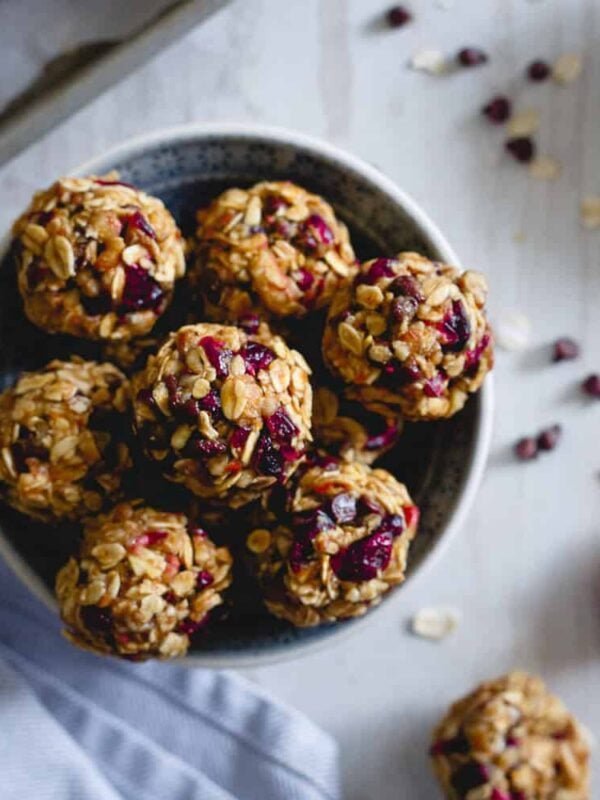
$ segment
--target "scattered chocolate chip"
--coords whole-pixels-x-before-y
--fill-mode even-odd
[[[512,105],[509,99],[500,95],[493,98],[482,108],[482,112],[493,124],[502,124],[510,118],[512,111]]]
[[[506,150],[518,161],[524,163],[530,162],[534,157],[536,149],[535,144],[531,138],[523,136],[521,137],[512,138],[506,141],[505,146]]]
[[[539,450],[550,451],[555,448],[559,441],[562,433],[562,429],[560,425],[554,425],[540,432],[537,439],[537,443]]]
[[[550,76],[551,70],[548,64],[541,60],[535,60],[527,67],[527,75],[530,80],[536,82],[540,82],[545,80]]]
[[[524,461],[531,460],[537,457],[538,453],[538,444],[535,438],[529,437],[524,437],[517,442],[514,449],[517,458]]]
[[[403,27],[412,20],[412,15],[403,5],[397,5],[390,8],[387,13],[387,20],[390,27],[394,28]]]
[[[460,50],[457,55],[457,60],[460,65],[466,67],[472,67],[481,65],[487,62],[489,58],[487,54],[479,48],[471,47],[467,47]]]
[[[553,361],[558,362],[565,360],[571,360],[577,358],[581,352],[578,343],[572,339],[567,337],[564,337],[557,340],[554,344]]]
[[[590,374],[585,380],[582,384],[582,389],[585,393],[591,397],[596,398],[600,398],[600,375],[596,374]]]

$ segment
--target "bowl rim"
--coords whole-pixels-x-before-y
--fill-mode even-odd
[[[68,173],[75,176],[98,173],[107,168],[107,163],[120,161],[160,145],[226,137],[251,140],[261,140],[305,150],[320,158],[324,158],[363,177],[385,194],[409,217],[442,260],[460,267],[459,259],[441,230],[418,203],[377,167],[348,151],[317,137],[284,127],[242,122],[214,121],[171,126],[129,138],[76,166]],[[395,594],[396,599],[430,571],[441,558],[464,523],[471,509],[483,477],[491,443],[494,411],[494,377],[488,373],[479,393],[479,412],[465,480],[454,506],[434,545],[415,569],[401,593],[393,593],[386,603],[387,607]],[[339,643],[360,630],[375,616],[368,613],[362,617],[354,619],[351,625],[340,625],[331,629],[330,634],[308,642],[295,642],[264,652],[232,652],[221,654],[193,652],[175,661],[179,665],[204,668],[246,668],[266,666],[313,654],[329,646]],[[57,613],[57,602],[42,580],[11,545],[0,525],[0,554],[13,571],[45,606]],[[1,250],[5,251],[9,238],[3,237]]]

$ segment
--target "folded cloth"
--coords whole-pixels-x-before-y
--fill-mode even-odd
[[[58,618],[36,600],[0,559],[0,797],[4,800],[279,800],[338,800],[340,796],[335,741],[298,712],[279,704],[247,680],[232,673],[193,669],[170,663],[131,664],[78,651],[62,638]]]

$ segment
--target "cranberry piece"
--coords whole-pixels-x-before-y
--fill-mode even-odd
[[[360,498],[360,512],[362,515],[375,514],[382,517],[384,513],[380,505],[368,497],[364,496]]]
[[[138,401],[143,403],[149,407],[152,411],[156,411],[158,408],[151,389],[147,388],[143,388],[138,391],[136,398]]]
[[[164,600],[168,603],[172,605],[176,605],[179,601],[179,599],[175,593],[169,590],[163,595]]]
[[[398,428],[396,424],[390,423],[382,433],[371,435],[368,437],[365,443],[365,449],[368,451],[372,451],[391,446],[398,436]]]
[[[123,181],[113,180],[109,180],[97,178],[95,179],[95,183],[106,186],[111,186],[118,185],[127,187],[132,189],[135,187],[131,184]]]
[[[274,352],[269,348],[257,342],[250,341],[240,350],[240,354],[244,361],[246,368],[246,372],[250,375],[254,376],[261,369],[267,369],[270,364],[276,357]]]
[[[214,582],[214,578],[212,574],[205,570],[201,570],[198,574],[197,578],[196,583],[197,588],[201,590],[209,586]]]
[[[407,527],[412,527],[418,525],[420,517],[420,511],[419,507],[415,505],[405,506],[403,510]]]
[[[251,429],[244,427],[239,426],[235,429],[232,434],[230,440],[230,444],[232,448],[241,449],[244,447],[250,433]]]
[[[304,292],[308,291],[312,286],[314,282],[314,275],[305,269],[300,269],[298,272],[298,277],[296,278],[296,282],[300,290]]]
[[[370,266],[366,274],[359,275],[357,283],[366,283],[372,285],[382,278],[393,278],[395,274],[394,269],[395,259],[379,258],[374,261]]]
[[[319,214],[312,214],[303,223],[304,228],[313,231],[320,242],[325,245],[329,245],[333,243],[335,238],[331,229],[324,219]]]
[[[286,444],[290,444],[293,438],[299,434],[299,430],[290,418],[284,408],[280,407],[274,414],[266,419],[266,425],[272,438],[279,443]]]
[[[255,465],[258,471],[264,474],[276,477],[281,480],[283,473],[283,464],[284,462],[282,454],[274,447],[272,439],[267,432],[263,430],[258,441],[255,453]]]
[[[193,440],[190,444],[193,453],[201,458],[211,458],[215,456],[220,455],[226,452],[227,448],[224,442],[205,439],[200,439],[196,440]]]
[[[289,462],[295,462],[299,460],[302,456],[304,454],[302,450],[298,450],[294,448],[287,445],[281,445],[279,449],[284,461]]]
[[[145,547],[150,547],[167,538],[168,534],[166,531],[147,531],[133,538],[130,543],[130,547],[135,548],[140,546]]]
[[[414,297],[402,296],[394,299],[391,307],[392,317],[396,322],[401,323],[406,321],[409,322],[414,318],[418,308],[418,302]]]
[[[464,797],[471,791],[487,782],[490,777],[490,773],[489,769],[486,765],[475,762],[469,762],[457,770],[452,777],[451,784],[460,797]]]
[[[389,9],[386,16],[389,27],[396,28],[403,27],[412,20],[412,15],[403,5],[396,5]]]
[[[260,324],[260,320],[257,314],[251,313],[247,313],[242,316],[239,321],[240,326],[246,333],[250,334],[254,334],[258,331]]]
[[[91,631],[101,633],[106,633],[111,630],[112,622],[112,615],[110,609],[106,608],[101,608],[94,605],[82,606],[80,611],[81,619],[85,628]]]
[[[549,65],[545,62],[541,60],[535,60],[527,67],[527,75],[529,79],[535,82],[540,82],[546,80],[549,76],[551,71]]]
[[[305,564],[314,553],[313,542],[314,538],[322,531],[332,529],[335,525],[329,516],[321,509],[296,515],[293,520],[295,528],[294,541],[290,550],[289,560],[291,569],[295,572],[298,572],[304,562]]]
[[[200,526],[196,525],[190,522],[187,527],[188,534],[193,537],[198,537],[202,539],[207,538],[207,533],[205,529]]]
[[[512,138],[506,141],[505,146],[506,150],[518,161],[524,163],[528,163],[534,158],[536,150],[535,144],[531,138],[526,136]]]
[[[334,573],[342,580],[361,582],[377,577],[378,572],[386,569],[391,559],[392,545],[392,535],[388,532],[377,532],[352,544],[332,557],[331,564]]]
[[[511,795],[508,794],[496,788],[494,788],[492,792],[491,799],[489,800],[512,800]]]
[[[520,745],[520,739],[517,738],[513,736],[510,735],[506,737],[506,746],[509,747],[516,747]]]
[[[210,392],[198,401],[200,408],[208,412],[214,420],[219,418],[222,413],[222,408],[219,390],[213,388]]]
[[[415,363],[402,363],[393,360],[384,366],[384,375],[395,384],[400,386],[412,383],[420,379],[421,375],[419,368]]]
[[[409,275],[401,275],[392,282],[389,287],[393,294],[399,296],[404,296],[412,298],[418,303],[424,302],[425,297],[417,280],[413,277]]]
[[[202,627],[203,621],[195,621],[190,618],[185,618],[187,619],[182,620],[177,627],[177,632],[185,634],[189,636],[193,635]]]
[[[205,336],[200,339],[199,344],[203,348],[210,363],[216,371],[218,377],[223,378],[229,374],[229,366],[233,356],[232,351],[225,347],[224,343],[210,336]]]
[[[140,231],[147,236],[156,241],[156,233],[152,226],[140,210],[137,210],[126,218],[126,222],[127,226]]]
[[[583,391],[591,397],[596,398],[600,398],[600,375],[596,374],[592,374],[583,382],[582,387]]]
[[[268,231],[271,236],[277,236],[288,241],[294,239],[297,234],[297,228],[296,224],[284,218],[279,217],[268,223]],[[308,250],[315,251],[318,247],[318,243],[312,234],[306,232],[304,235],[305,239],[304,243]],[[302,245],[302,234],[299,235],[298,243]]]
[[[446,387],[446,379],[439,371],[434,377],[425,381],[423,388],[424,393],[427,397],[434,398],[438,398],[442,396]]]
[[[355,497],[348,493],[341,493],[332,498],[330,506],[332,515],[338,524],[348,523],[353,521],[356,517],[357,511]]]
[[[469,339],[471,332],[471,326],[462,302],[458,300],[452,302],[452,309],[447,313],[442,321],[437,327],[444,337],[444,342],[442,346],[444,351],[457,352],[461,351],[466,345]]]
[[[385,533],[389,534],[394,538],[402,534],[406,526],[405,520],[403,516],[394,514],[384,517],[381,524],[377,529],[376,533]]]
[[[512,106],[510,100],[504,96],[499,95],[493,98],[483,107],[482,112],[493,124],[502,124],[510,118],[512,110]]]
[[[529,437],[524,437],[517,442],[514,449],[515,450],[515,454],[519,460],[527,461],[536,458],[538,454],[538,444],[535,438]]]
[[[460,50],[457,55],[457,60],[459,64],[465,67],[473,67],[481,65],[487,62],[489,59],[488,55],[481,49],[473,47],[467,47]]]
[[[460,733],[451,739],[439,740],[432,745],[430,749],[430,755],[437,755],[468,754],[471,748],[468,740],[464,734]]]
[[[577,358],[580,353],[580,349],[578,343],[572,339],[567,337],[564,337],[557,340],[554,344],[553,360],[557,362],[565,360],[571,360]]]
[[[263,211],[266,216],[274,216],[280,211],[288,207],[287,201],[282,197],[278,195],[268,195],[263,202]]]
[[[550,451],[554,449],[558,443],[562,433],[561,425],[554,425],[549,428],[542,431],[538,436],[537,443],[539,450]]]
[[[121,307],[124,313],[129,313],[141,310],[151,310],[158,311],[164,300],[164,293],[159,283],[142,267],[138,265],[134,265],[125,267],[125,283],[121,300]]]
[[[480,363],[481,357],[490,344],[491,338],[487,332],[474,349],[466,352],[465,357],[465,371],[469,376],[473,376],[476,373]]]

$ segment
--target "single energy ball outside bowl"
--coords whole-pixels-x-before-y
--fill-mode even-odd
[[[259,183],[249,189],[230,188],[214,200],[209,207],[198,212],[197,249],[194,265],[190,270],[190,279],[197,289],[204,307],[204,316],[214,321],[237,321],[257,315],[263,318],[303,317],[310,312],[327,306],[340,287],[353,278],[357,268],[346,226],[337,218],[331,206],[319,196],[287,181]]]
[[[416,533],[419,514],[405,487],[387,472],[358,463],[338,462],[328,457],[323,463],[317,463],[292,479],[283,508],[272,508],[259,514],[259,524],[248,535],[246,545],[253,557],[254,568],[263,592],[266,607],[273,614],[301,627],[342,620],[364,614],[379,602],[385,593],[404,580],[409,547]]]
[[[135,427],[145,453],[150,459],[159,463],[165,478],[183,484],[199,497],[222,501],[232,507],[238,507],[254,499],[275,483],[285,483],[302,461],[311,439],[312,390],[309,380],[310,370],[302,356],[290,348],[263,323],[253,335],[233,326],[201,323],[183,327],[171,335],[155,356],[149,357],[145,370],[134,379],[134,405]]]
[[[61,178],[49,188],[35,194],[29,207],[14,224],[12,230],[20,291],[27,316],[35,325],[51,333],[61,333],[91,339],[123,340],[147,334],[167,307],[172,298],[175,282],[185,274],[184,242],[174,219],[160,200],[118,180],[117,176],[110,175],[103,177]]]
[[[548,692],[542,680],[522,672],[514,672],[497,679],[483,683],[470,694],[454,704],[435,730],[431,750],[433,767],[447,798],[456,800],[589,800],[589,746],[579,725],[560,700]]]
[[[47,521],[75,520],[100,510],[107,500],[116,500],[121,492],[123,476],[131,466],[127,437],[129,426],[130,388],[125,376],[112,364],[89,362],[74,357],[68,362],[55,360],[39,371],[22,374],[13,386],[0,394],[0,494],[7,503],[27,515]]]
[[[137,502],[120,504],[108,513],[86,523],[80,555],[70,559],[56,577],[56,592],[67,638],[74,644],[100,654],[109,654],[136,660],[152,657],[163,658],[182,656],[188,651],[191,639],[209,620],[210,611],[223,602],[222,592],[231,584],[232,556],[227,548],[216,546],[202,529],[192,526],[184,514],[154,510]]]
[[[332,372],[350,385],[347,394],[368,406],[383,405],[399,410],[405,418],[412,420],[433,420],[452,416],[464,406],[469,394],[477,391],[493,364],[492,336],[485,312],[487,285],[482,274],[471,271],[463,272],[455,268],[407,251],[394,258],[381,258],[364,263],[353,283],[335,295],[330,307],[323,339],[323,356]]]

